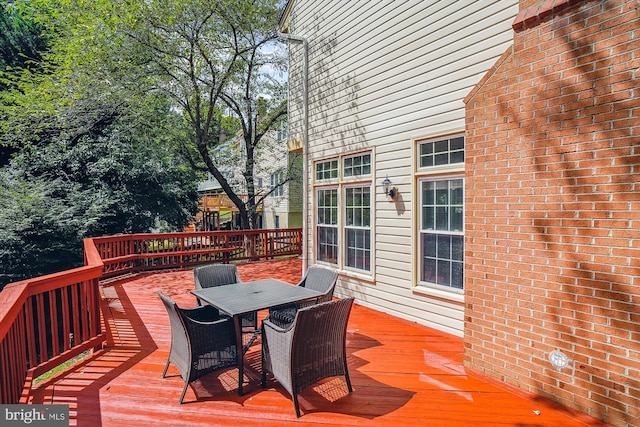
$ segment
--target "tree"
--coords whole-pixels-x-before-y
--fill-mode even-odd
[[[24,19],[12,2],[2,2],[0,6],[0,91],[8,89],[4,81],[3,75],[10,73],[15,69],[26,67],[36,68],[41,60],[41,54],[47,47],[47,38],[42,32],[40,27],[31,21]],[[0,167],[7,164],[11,156],[17,149],[0,144]]]
[[[59,9],[29,9],[41,5],[35,2],[19,3],[26,20],[32,20],[47,36],[49,49],[43,53],[37,67],[16,66],[0,74],[5,89],[0,92],[0,146],[9,146],[16,152],[11,162],[0,170],[0,196],[3,200],[0,210],[0,284],[82,265],[81,241],[84,237],[108,234],[146,232],[163,227],[169,230],[179,230],[189,223],[197,209],[196,172],[176,155],[176,140],[184,139],[187,134],[183,118],[160,91],[148,91],[143,98],[131,82],[115,80],[116,72],[98,67],[97,54],[88,49],[86,57],[79,55],[78,44],[83,39],[73,34],[87,30],[76,20],[65,21]]]
[[[204,2],[200,0],[119,2],[115,1],[78,2],[73,0],[38,0],[33,3],[43,23],[59,33],[59,28],[74,28],[55,44],[59,63],[72,63],[75,70],[84,69],[95,79],[104,79],[120,86],[139,97],[161,93],[172,99],[175,109],[182,114],[189,127],[189,138],[181,141],[181,151],[196,169],[210,172],[239,210],[242,229],[255,227],[256,207],[259,202],[254,181],[255,154],[268,130],[273,129],[286,113],[284,83],[272,78],[269,72],[282,66],[283,58],[269,50],[269,45],[277,42],[275,31],[279,14],[279,0],[221,0]],[[242,132],[246,154],[242,187],[233,186],[222,172],[224,165],[212,155],[220,141],[219,134],[224,128],[222,117],[233,115]]]
[[[3,201],[3,206],[0,210],[0,290],[7,283],[41,275],[82,265],[82,240],[77,230],[81,216],[79,210],[62,199],[52,196],[56,191],[70,191],[69,185],[65,185],[60,179],[49,181],[42,180],[24,181],[3,170],[0,174],[0,197]]]
[[[86,237],[124,233],[148,232],[162,224],[172,230],[181,229],[190,222],[197,209],[196,173],[189,167],[179,162],[168,142],[172,139],[171,113],[166,103],[158,103],[153,109],[149,108],[148,117],[165,117],[166,127],[147,120],[134,121],[130,111],[124,111],[95,123],[82,134],[75,132],[67,136],[60,134],[46,144],[38,143],[20,151],[8,166],[0,170],[0,196],[3,202],[0,212],[0,284],[75,267],[83,264],[82,239]]]
[[[183,111],[193,132],[193,140],[201,161],[239,210],[242,228],[256,227],[257,207],[260,202],[254,181],[256,153],[259,149],[267,132],[274,129],[286,112],[284,86],[269,75],[267,65],[277,69],[282,63],[282,57],[268,53],[268,45],[276,42],[275,32],[278,16],[277,2],[271,0],[251,1],[234,1],[228,2],[216,2],[209,8],[203,7],[202,2],[189,2],[167,13],[167,9],[145,8],[131,34],[142,50],[149,52],[147,67],[160,80]],[[244,154],[243,184],[239,186],[232,185],[229,177],[223,173],[224,161],[216,160],[212,154],[219,142],[218,134],[221,126],[216,114],[223,101],[240,123]],[[246,192],[246,199],[242,198],[242,192]]]
[[[33,22],[26,19],[22,16],[17,8],[10,2],[0,3],[0,71],[4,71],[8,68],[30,66],[36,65],[41,59],[41,52],[45,51],[47,44],[47,38],[42,32],[42,28]]]

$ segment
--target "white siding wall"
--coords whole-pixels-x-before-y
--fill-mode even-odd
[[[414,274],[416,245],[415,226],[417,208],[413,160],[415,139],[464,131],[464,108],[463,99],[512,42],[511,24],[517,12],[517,0],[445,1],[297,0],[292,10],[290,33],[307,38],[310,52],[309,91],[309,164],[308,260],[313,263],[314,235],[313,160],[369,148],[373,149],[374,209],[374,270],[369,278],[342,272],[336,294],[353,294],[361,304],[458,335],[463,334],[463,304],[460,298],[437,297],[432,294],[416,291]],[[300,49],[291,45],[290,135],[297,138],[301,133],[300,73]],[[400,192],[396,203],[386,200],[379,183],[387,175]]]
[[[281,170],[285,174],[289,173],[293,175],[291,181],[283,185],[284,194],[280,196],[269,195],[264,199],[263,208],[263,228],[275,228],[275,217],[279,216],[279,228],[300,227],[299,221],[295,220],[302,208],[301,189],[301,167],[296,165],[301,163],[299,154],[286,152],[286,144],[280,141],[264,141],[268,148],[261,150],[256,160],[257,177],[262,178],[263,186],[262,191],[266,193],[271,190],[271,174]],[[291,164],[295,164],[294,168],[290,168]]]

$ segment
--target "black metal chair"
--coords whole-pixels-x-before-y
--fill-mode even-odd
[[[211,287],[233,284],[238,284],[242,283],[236,265],[230,264],[212,264],[193,269],[194,275],[195,289],[203,289]],[[251,333],[255,333],[257,329],[257,313],[253,312],[242,316],[242,328],[251,328]],[[198,305],[202,305],[202,302],[198,299]]]
[[[307,271],[305,275],[297,285],[321,292],[321,296],[313,300],[271,308],[269,311],[269,320],[283,328],[292,323],[298,309],[323,302],[331,301],[332,299],[338,277],[338,273],[318,266],[311,266]]]
[[[221,368],[237,365],[237,353],[235,331],[232,319],[228,317],[220,317],[218,311],[210,306],[204,306],[191,309],[181,309],[175,302],[160,291],[157,292],[168,313],[171,326],[171,344],[169,356],[161,377],[165,377],[170,363],[174,364],[178,369],[185,384],[179,401],[182,403],[189,384],[207,374]]]
[[[266,387],[267,371],[283,386],[292,397],[297,417],[300,417],[298,394],[306,388],[325,378],[344,375],[349,392],[353,392],[348,371],[346,351],[346,333],[348,320],[354,299],[352,297],[318,304],[298,310],[294,322],[286,328],[282,328],[267,319],[262,322],[262,388]]]

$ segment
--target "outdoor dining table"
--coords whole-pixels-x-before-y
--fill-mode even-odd
[[[241,315],[287,304],[312,299],[321,295],[319,292],[274,279],[260,280],[194,290],[190,292],[204,302],[233,317],[237,343],[238,394],[243,395],[244,365],[244,358]]]

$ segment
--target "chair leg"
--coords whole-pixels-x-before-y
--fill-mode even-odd
[[[346,361],[346,359],[344,365],[345,378],[347,385],[349,393],[353,392],[348,369]]]
[[[262,370],[261,377],[261,386],[263,389],[266,388],[266,379],[265,360],[265,354],[263,350],[261,350],[261,372]]]
[[[183,402],[184,396],[185,396],[188,385],[188,384],[186,381],[179,401],[181,405]]]
[[[348,371],[345,371],[345,378],[347,385],[349,393],[352,393],[353,391],[349,375]]]
[[[299,405],[297,394],[298,393],[294,393],[293,396],[293,398],[294,406],[297,418],[300,418],[301,415]]]
[[[266,342],[264,328],[264,324],[261,324],[260,330],[262,343],[260,353],[261,351],[261,386],[262,388],[266,388],[266,361],[265,344]]]
[[[165,378],[166,377],[166,373],[168,369],[170,363],[170,359],[168,359],[165,366],[164,370],[162,374],[162,378]]]

